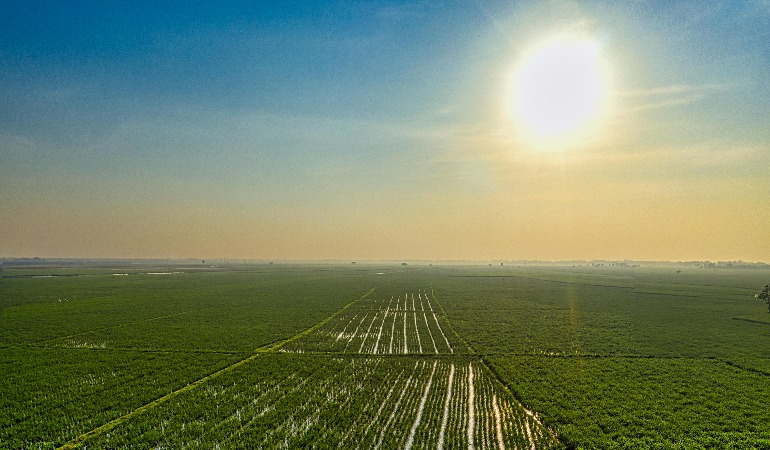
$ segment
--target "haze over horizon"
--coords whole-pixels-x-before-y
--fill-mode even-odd
[[[209,4],[87,1],[2,3],[0,14],[0,257],[197,258],[316,260],[567,260],[770,261],[770,47],[770,3],[760,0],[712,2],[515,2],[491,0],[442,2],[235,2]],[[541,100],[554,90],[537,84],[544,67],[558,71],[558,83],[596,94],[570,106],[573,115],[552,121],[566,107]]]

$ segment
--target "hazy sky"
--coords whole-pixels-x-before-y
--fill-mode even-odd
[[[770,1],[689,2],[339,1],[149,2],[98,1],[0,2],[0,256],[83,257],[180,257],[282,259],[633,259],[770,261]],[[567,32],[587,36],[598,47],[607,75],[608,109],[590,136],[555,150],[525,140],[512,105],[516,71],[539,42]]]

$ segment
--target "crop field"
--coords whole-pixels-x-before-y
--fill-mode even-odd
[[[498,389],[488,375],[471,361],[455,361],[403,358],[320,358],[316,356],[262,355],[232,371],[180,396],[134,421],[127,422],[94,440],[91,444],[100,447],[122,447],[128,445],[155,446],[160,439],[184,447],[244,446],[254,448],[295,448],[313,445],[323,448],[532,448],[552,443],[553,439],[532,414],[524,410],[508,395]]]
[[[770,273],[758,270],[709,271],[704,269],[531,267],[351,265],[248,265],[192,267],[179,264],[151,266],[4,267],[0,288],[0,448],[467,448],[490,449],[594,448],[770,448],[770,313],[752,295],[770,281]]]
[[[318,330],[298,341],[284,347],[283,351],[294,351],[301,352],[310,351],[356,353],[380,355],[407,354],[453,354],[457,351],[463,353],[464,347],[456,342],[447,322],[430,292],[422,289],[415,292],[405,292],[384,297],[382,293],[374,293],[366,299],[358,302],[331,320]],[[390,289],[384,288],[380,292],[387,292]]]

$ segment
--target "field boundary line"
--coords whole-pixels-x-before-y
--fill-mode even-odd
[[[747,372],[753,373],[767,377],[770,376],[770,372],[757,368],[749,367],[740,363],[725,359],[717,358],[717,360],[731,367]]]
[[[475,350],[468,344],[466,340],[459,335],[451,323],[447,314],[443,306],[437,299],[434,292],[433,286],[431,286],[431,295],[436,303],[439,307],[450,329],[457,339],[461,341],[466,347],[470,355],[474,355],[476,354]]]
[[[501,388],[513,397],[519,405],[519,406],[525,410],[527,414],[552,436],[554,440],[565,445],[568,443],[561,441],[559,434],[550,426],[544,423],[540,418],[536,416],[530,408],[523,403],[521,398],[516,390],[512,388],[506,383],[498,372],[487,359],[484,355],[479,355],[484,368],[491,374],[493,379],[498,385]]]
[[[732,317],[731,319],[733,320],[746,322],[750,323],[766,325],[770,325],[770,322],[766,322],[764,321],[747,318],[739,317]]]
[[[277,343],[267,348],[261,347],[254,351],[262,353],[277,351],[286,344],[293,342],[315,331],[327,323],[332,319],[357,302],[369,296],[377,289],[389,283],[386,283],[376,286],[360,297],[352,301],[311,327],[291,337]]]
[[[206,382],[234,369],[261,356],[264,353],[255,353],[243,359],[190,383],[179,389],[156,399],[146,404],[139,407],[128,413],[110,421],[101,426],[82,434],[58,448],[58,450],[63,450],[74,449],[84,443],[89,439],[111,430],[130,419],[181,394],[191,390]]]
[[[58,448],[58,450],[67,450],[74,449],[85,443],[88,439],[98,436],[113,429],[119,425],[140,414],[170,400],[183,393],[190,391],[207,382],[223,374],[233,370],[269,352],[274,352],[287,343],[292,342],[324,325],[330,320],[355,303],[369,296],[383,284],[376,286],[360,297],[354,300],[310,328],[287,339],[265,345],[254,350],[252,354],[232,364],[194,381],[179,389],[138,407],[132,411],[78,436]]]
[[[525,406],[517,392],[512,389],[505,383],[500,375],[492,366],[485,356],[485,354],[478,354],[459,334],[452,325],[446,312],[442,304],[436,298],[433,286],[431,286],[431,295],[441,310],[452,332],[468,348],[469,354],[481,360],[482,365],[503,390],[507,391],[525,411],[532,413],[531,409]],[[567,444],[561,441],[559,436],[554,430],[532,414],[532,418],[537,421],[542,428],[546,430],[558,443]]]

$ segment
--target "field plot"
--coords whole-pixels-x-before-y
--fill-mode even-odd
[[[762,273],[694,273],[658,270],[579,272],[577,268],[549,269],[512,268],[498,271],[494,276],[451,276],[436,285],[435,294],[441,301],[454,328],[478,353],[504,353],[513,355],[574,356],[645,356],[725,358],[752,357],[769,358],[770,316],[753,297],[752,286],[762,286],[770,276]]]
[[[61,269],[49,277],[45,269],[15,273],[0,283],[0,368],[8,381],[0,385],[0,448],[490,448],[769,448],[770,316],[751,293],[770,279],[767,272],[734,271],[719,273],[699,270],[496,267],[374,267],[358,266],[243,266],[226,270],[187,271],[183,268],[125,268],[121,277],[97,268]]]
[[[620,448],[767,448],[770,443],[770,411],[767,407],[770,391],[767,374],[739,368],[714,359],[672,358],[592,358],[492,357],[493,364],[501,368],[503,376],[517,386],[518,393],[533,407],[544,412],[544,418],[553,423],[558,423],[563,438],[579,447]],[[560,396],[554,396],[552,392],[561,392]]]
[[[556,443],[554,436],[542,426],[535,415],[523,409],[474,359],[454,360],[404,357],[392,358],[348,357],[341,358],[305,355],[263,354],[237,369],[181,395],[169,402],[88,442],[89,447],[122,447],[126,446],[190,448],[300,448],[311,445],[321,448],[434,448],[525,449],[551,447]]]
[[[464,347],[458,344],[435,298],[430,290],[420,289],[416,291],[394,292],[383,289],[366,298],[359,300],[334,317],[322,327],[298,340],[283,347],[281,351],[292,352],[333,352],[384,355],[403,354],[445,354],[464,353]]]
[[[1,348],[0,353],[0,371],[3,375],[3,381],[0,385],[0,448],[55,448],[84,433],[148,403],[153,400],[183,387],[188,383],[237,360],[238,356],[227,354],[199,354],[153,353],[127,351],[117,352],[91,349]]]
[[[574,448],[770,448],[770,410],[766,406],[770,393],[770,321],[765,307],[752,296],[770,277],[767,271],[707,271],[700,269],[656,269],[521,268],[453,273],[436,284],[436,292],[454,328],[516,394],[526,407],[539,411],[543,422],[558,431],[561,442]]]
[[[54,347],[136,350],[250,352],[263,345],[287,338],[313,325],[378,284],[371,278],[353,277],[346,271],[294,268],[276,268],[269,272],[250,270],[224,270],[217,272],[174,273],[181,269],[150,269],[172,273],[165,276],[141,274],[115,277],[112,273],[126,272],[122,267],[100,274],[86,268],[86,274],[70,273],[68,277],[4,279],[0,315],[0,345],[18,344]]]

